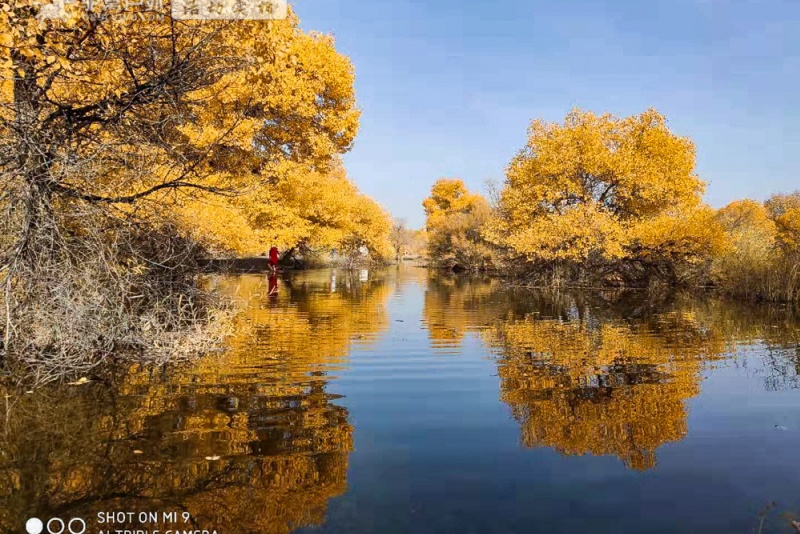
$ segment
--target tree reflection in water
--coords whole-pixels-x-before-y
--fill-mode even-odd
[[[190,364],[161,369],[120,368],[103,380],[88,385],[51,387],[29,394],[10,392],[9,416],[3,435],[0,462],[0,531],[17,531],[29,516],[93,518],[100,511],[186,511],[192,515],[194,526],[228,532],[287,533],[300,526],[322,524],[329,499],[344,492],[353,431],[345,408],[336,404],[337,396],[327,391],[329,383],[344,362],[353,341],[368,342],[387,326],[384,304],[390,288],[379,281],[365,282],[345,276],[335,289],[330,286],[329,273],[303,273],[285,281],[278,297],[267,297],[269,288],[262,276],[247,276],[221,281],[220,288],[244,300],[229,351]],[[149,529],[171,526],[151,523]]]
[[[549,447],[566,455],[613,455],[634,470],[654,468],[661,445],[680,440],[687,434],[687,401],[699,394],[703,373],[713,366],[748,365],[747,371],[762,377],[768,389],[790,388],[798,385],[800,329],[796,315],[785,309],[726,303],[711,299],[655,298],[644,293],[547,293],[509,288],[494,280],[440,277],[420,270],[397,270],[387,278],[320,271],[281,278],[277,295],[270,297],[268,279],[256,276],[220,279],[217,288],[240,297],[242,307],[228,351],[164,369],[120,368],[88,385],[48,387],[31,394],[11,390],[0,445],[0,531],[18,531],[29,516],[91,517],[105,511],[189,511],[199,528],[216,528],[221,532],[287,533],[299,527],[323,524],[331,498],[345,493],[353,433],[345,403],[336,395],[336,374],[344,367],[354,344],[369,344],[389,328],[386,306],[389,297],[409,291],[411,306],[419,306],[415,291],[425,287],[421,333],[406,321],[385,340],[401,350],[389,355],[364,376],[392,379],[409,335],[418,333],[434,350],[422,353],[418,366],[441,366],[440,353],[451,353],[458,357],[480,357],[463,339],[468,335],[480,340],[493,357],[500,380],[500,396],[520,428],[522,446]],[[422,417],[419,404],[404,397],[408,418]],[[415,388],[442,382],[422,380]],[[758,357],[746,359],[751,346]],[[458,398],[446,410],[458,410]],[[170,526],[151,524],[150,529]]]
[[[745,305],[709,299],[656,298],[643,292],[553,293],[512,289],[493,281],[459,278],[430,278],[426,294],[424,314],[433,348],[448,350],[459,346],[467,332],[476,332],[496,355],[502,401],[506,403],[521,429],[521,443],[527,447],[547,446],[567,455],[615,455],[631,469],[645,470],[656,466],[656,450],[665,443],[681,440],[687,433],[687,400],[699,394],[703,370],[717,364],[729,363],[737,347],[741,355],[749,344],[759,343],[769,356],[764,360],[766,387],[796,387],[800,366],[797,344],[800,339],[800,327],[796,316],[783,309]]]

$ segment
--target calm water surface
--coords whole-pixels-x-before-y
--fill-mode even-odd
[[[27,517],[84,517],[90,534],[107,528],[172,529],[169,521],[97,524],[97,512],[185,511],[193,517],[187,526],[216,530],[221,534],[254,533],[437,532],[594,533],[756,532],[763,515],[762,532],[792,532],[787,519],[800,512],[800,320],[788,309],[679,298],[663,301],[641,293],[549,294],[509,289],[491,280],[442,278],[413,267],[370,272],[318,271],[284,275],[273,287],[260,275],[224,278],[216,283],[244,303],[229,350],[186,365],[158,369],[124,368],[109,379],[82,385],[50,387],[32,394],[11,393],[0,439],[0,531],[23,532]]]

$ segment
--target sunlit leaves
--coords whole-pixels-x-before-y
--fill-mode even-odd
[[[694,145],[687,139],[676,136],[669,131],[664,117],[653,109],[626,119],[574,110],[559,124],[534,121],[530,127],[526,146],[507,167],[505,186],[501,193],[499,211],[501,217],[492,224],[487,234],[499,245],[510,245],[516,252],[532,259],[582,261],[594,255],[610,259],[630,256],[634,248],[648,247],[653,244],[652,234],[641,240],[632,230],[648,219],[665,216],[668,207],[693,207],[699,203],[705,185],[694,174]]]
[[[787,195],[775,195],[763,203],[748,199],[735,201],[717,212],[716,218],[725,230],[729,244],[725,251],[715,257],[713,277],[725,292],[742,297],[773,300],[797,300],[800,296],[800,195],[794,193]]]
[[[800,192],[796,192],[786,195],[775,195],[766,202],[766,207],[777,228],[777,237],[781,244],[789,251],[795,253],[800,253]]]
[[[334,249],[344,254],[355,254],[363,245],[374,259],[388,258],[391,254],[389,241],[390,217],[375,201],[359,192],[338,161],[327,171],[321,172],[311,168],[287,163],[276,167],[273,178],[253,187],[244,194],[227,199],[208,195],[185,204],[180,211],[182,219],[195,237],[214,250],[245,255],[261,254],[274,244],[282,251],[298,247],[329,252]]]
[[[252,250],[266,219],[278,227],[294,227],[292,206],[280,206],[287,184],[302,174],[320,177],[306,195],[325,192],[333,158],[349,149],[358,129],[359,114],[353,89],[354,73],[349,59],[336,51],[332,37],[301,31],[296,15],[277,21],[174,21],[169,18],[170,3],[165,1],[163,17],[138,17],[135,6],[124,13],[87,13],[81,2],[70,3],[68,20],[38,20],[39,0],[14,0],[0,14],[0,133],[14,160],[0,158],[4,180],[18,180],[33,188],[68,200],[120,205],[153,201],[135,212],[138,218],[181,216],[187,230],[230,242],[228,250]],[[287,246],[309,237],[301,227],[300,234],[283,239]],[[268,196],[264,213],[254,213],[253,205]],[[355,195],[349,182],[342,198]],[[375,218],[374,208],[361,210]],[[210,226],[197,230],[196,222]]]
[[[482,232],[491,215],[488,201],[479,194],[469,192],[462,180],[444,178],[437,181],[432,187],[430,196],[422,202],[427,216],[426,225],[428,240],[428,255],[433,263],[442,267],[475,270],[487,267],[492,261],[491,251],[485,243]]]

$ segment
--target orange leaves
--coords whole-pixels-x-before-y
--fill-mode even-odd
[[[714,260],[714,280],[725,292],[746,298],[791,301],[800,297],[800,281],[797,276],[800,262],[800,194],[794,193],[787,195],[775,195],[764,203],[746,199],[733,202],[716,212],[716,220],[724,227],[729,244],[728,249]]]
[[[431,187],[431,195],[422,202],[427,216],[427,221],[426,225],[428,232],[434,231],[450,217],[457,214],[467,214],[481,209],[486,205],[486,201],[480,194],[473,194],[468,191],[463,181],[459,179],[441,178]]]
[[[353,87],[354,72],[348,58],[336,52],[332,38],[302,32],[294,15],[283,21],[181,21],[172,23],[167,15],[162,20],[141,20],[110,12],[103,18],[92,21],[79,2],[69,5],[79,11],[74,22],[48,20],[41,26],[36,19],[40,2],[29,0],[14,0],[12,10],[0,13],[3,41],[0,64],[5,100],[11,102],[9,80],[14,75],[31,77],[46,93],[45,107],[53,105],[98,109],[134,115],[140,120],[158,123],[156,100],[142,91],[165,83],[172,93],[172,115],[177,118],[184,143],[196,145],[175,147],[179,153],[224,144],[243,153],[250,152],[273,163],[284,160],[323,166],[331,156],[348,150],[357,131],[359,114],[356,108]],[[165,16],[171,7],[167,1],[164,7]],[[131,103],[136,94],[143,96]]]
[[[595,202],[624,219],[652,214],[660,209],[660,204],[666,196],[678,203],[696,203],[705,185],[694,176],[694,149],[691,141],[674,135],[667,129],[665,118],[652,109],[637,116],[620,119],[607,114],[600,116],[574,109],[561,125],[534,121],[529,130],[527,145],[507,168],[507,183],[511,188],[523,191],[530,213],[560,212],[578,203]]]
[[[8,146],[37,148],[30,154],[21,154],[17,160],[32,160],[19,174],[20,181],[51,183],[57,193],[69,188],[69,198],[120,204],[116,199],[151,200],[136,212],[144,219],[177,218],[184,230],[215,250],[242,253],[260,253],[275,240],[285,249],[302,244],[334,248],[348,236],[381,255],[388,250],[389,217],[375,203],[361,195],[338,166],[337,156],[349,149],[358,130],[359,112],[355,105],[353,66],[336,48],[332,37],[302,31],[293,12],[283,21],[171,21],[169,1],[164,3],[164,18],[153,20],[108,11],[105,17],[91,17],[80,2],[71,3],[67,20],[38,21],[40,0],[12,0],[10,8],[0,12],[0,99],[9,105],[0,107],[0,134],[27,136],[24,144],[9,138]],[[25,112],[27,132],[1,131]],[[54,161],[46,167],[34,161],[41,152]],[[25,83],[13,83],[14,76],[25,76]]]
[[[739,233],[749,231],[756,231],[764,234],[769,239],[773,238],[775,233],[775,223],[770,218],[770,216],[764,204],[759,202],[747,199],[732,202],[717,212],[717,219],[721,223],[727,232],[734,233]]]
[[[723,228],[715,219],[715,211],[706,205],[687,207],[666,211],[654,217],[640,221],[631,227],[630,235],[637,248],[637,256],[648,259],[665,258],[676,262],[683,261],[694,263],[710,259],[718,256],[726,251],[729,244]]]
[[[479,194],[469,193],[462,180],[442,178],[433,185],[430,196],[422,202],[427,215],[426,228],[428,235],[428,254],[432,262],[443,267],[477,270],[487,267],[492,261],[491,252],[484,242],[482,233],[486,224],[490,218],[490,210],[487,200]]]
[[[800,193],[796,192],[791,194],[779,195],[774,195],[763,204],[749,199],[735,201],[718,211],[716,217],[728,233],[737,248],[744,247],[744,241],[759,241],[763,247],[770,248],[777,244],[786,252],[791,253],[800,252]]]
[[[580,205],[562,214],[546,214],[532,219],[529,225],[513,233],[506,242],[517,252],[525,255],[532,260],[562,260],[581,261],[585,260],[594,252],[601,251],[602,255],[609,259],[623,257],[623,246],[627,241],[623,227],[609,212],[597,208],[595,204]]]

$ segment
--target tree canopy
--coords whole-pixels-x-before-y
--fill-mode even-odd
[[[723,246],[722,230],[713,224],[713,211],[702,205],[701,197],[706,185],[695,173],[695,147],[689,139],[675,135],[669,130],[665,117],[652,109],[630,117],[620,118],[607,114],[599,115],[575,109],[559,124],[534,120],[529,128],[527,144],[507,166],[505,183],[498,200],[498,216],[487,228],[485,234],[496,245],[506,247],[519,256],[535,262],[565,261],[569,262],[630,261],[652,264],[660,264],[678,259],[691,261]]]
[[[284,248],[335,248],[350,253],[366,248],[377,258],[389,257],[390,217],[347,178],[339,156],[350,149],[358,129],[360,112],[355,102],[353,66],[348,58],[337,51],[332,37],[302,30],[292,10],[284,21],[182,21],[169,18],[170,2],[164,2],[163,13],[150,13],[142,3],[129,3],[124,12],[111,12],[111,2],[69,2],[64,19],[41,19],[39,0],[11,0],[0,7],[0,225],[0,271],[5,309],[4,348],[17,340],[58,352],[88,331],[96,332],[103,351],[132,345],[133,339],[149,344],[136,325],[118,314],[138,314],[151,305],[162,310],[164,283],[173,288],[179,272],[191,286],[195,258],[203,253],[258,254],[277,244]],[[175,325],[186,325],[202,314],[183,306],[188,316],[175,319]],[[61,339],[23,332],[34,324]],[[39,303],[46,298],[56,303],[44,314]],[[92,354],[97,347],[82,346],[74,354]],[[40,350],[25,344],[27,353]],[[62,327],[47,328],[48,320]],[[175,303],[188,300],[176,294]]]
[[[481,233],[490,216],[489,202],[481,195],[469,192],[462,180],[453,178],[442,178],[432,186],[430,196],[422,202],[427,216],[426,225],[428,240],[428,256],[433,264],[450,269],[463,270],[475,270],[484,268],[491,263],[491,251],[485,244]]]

